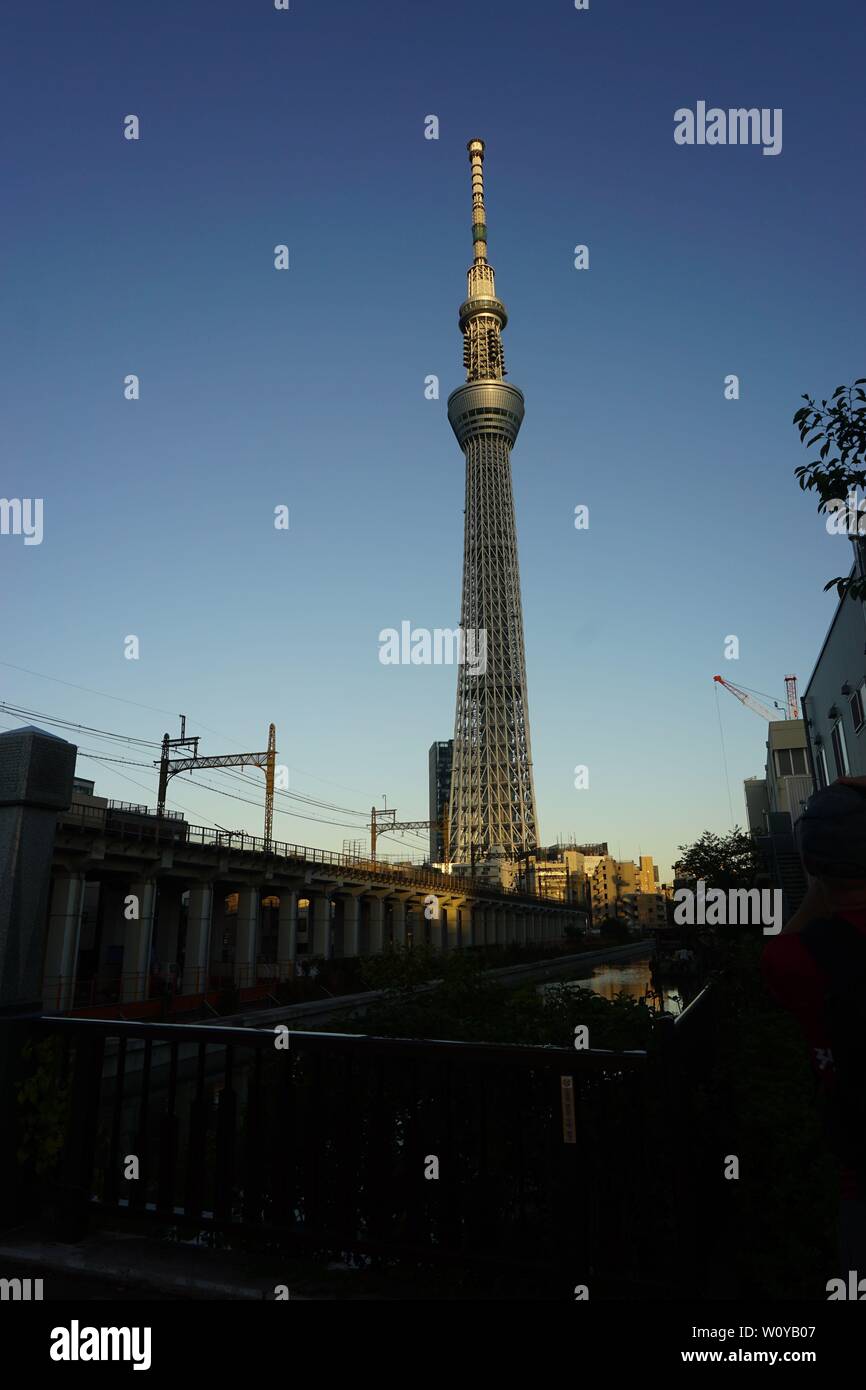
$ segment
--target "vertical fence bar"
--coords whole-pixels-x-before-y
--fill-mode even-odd
[[[160,1119],[157,1190],[157,1210],[166,1215],[173,1209],[177,1159],[178,1135],[178,1121],[176,1113],[176,1104],[180,1040],[173,1038],[169,1042],[170,1065],[168,1089],[165,1108]]]
[[[59,1220],[60,1240],[77,1243],[88,1232],[90,1204],[105,1048],[105,1033],[90,1031],[73,1039],[74,1058],[72,1071],[65,1143],[63,1149]]]
[[[196,1090],[190,1106],[189,1136],[185,1184],[186,1188],[185,1203],[185,1214],[192,1219],[201,1218],[204,1204],[208,1114],[205,1088],[206,1042],[199,1042],[196,1075]]]
[[[118,1199],[120,1166],[119,1154],[122,1114],[125,1085],[125,1071],[127,1051],[127,1038],[123,1034],[118,1040],[116,1059],[116,1073],[111,1115],[109,1150],[105,1183],[105,1195],[107,1203],[116,1204]]]

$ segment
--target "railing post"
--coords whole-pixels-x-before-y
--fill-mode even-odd
[[[58,1193],[57,1236],[61,1241],[72,1243],[79,1241],[88,1234],[90,1201],[92,1190],[104,1053],[105,1033],[95,1030],[77,1037],[72,1045],[74,1057],[68,1107],[68,1122],[61,1160],[62,1172]],[[123,1097],[116,1095],[113,1104],[120,1105]]]

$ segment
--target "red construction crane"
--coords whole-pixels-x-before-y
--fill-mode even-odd
[[[736,686],[719,675],[715,675],[713,679],[732,693],[742,704],[770,722],[776,721],[780,716],[772,712],[749,692]],[[774,700],[775,709],[782,712],[782,717],[797,718],[797,705],[796,677],[785,677],[788,695],[787,714],[782,710],[782,706]]]
[[[798,699],[797,680],[796,676],[792,675],[785,676],[788,719],[798,719],[800,716]]]

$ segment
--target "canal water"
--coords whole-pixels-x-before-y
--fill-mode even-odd
[[[644,957],[597,962],[593,965],[572,965],[568,972],[556,980],[538,985],[540,991],[564,985],[590,990],[611,1001],[620,992],[638,999],[644,999],[656,1010],[662,1009],[675,1015],[682,1011],[694,990],[687,982],[667,981],[658,972],[653,976],[649,954]]]

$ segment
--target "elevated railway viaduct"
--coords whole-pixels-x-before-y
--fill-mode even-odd
[[[171,979],[173,992],[194,1007],[215,985],[231,983],[247,997],[271,983],[292,978],[299,955],[325,959],[378,954],[392,945],[427,945],[442,952],[483,944],[548,942],[563,939],[567,928],[586,925],[583,912],[561,902],[514,892],[426,868],[399,868],[354,856],[193,825],[176,816],[159,818],[141,806],[75,804],[58,818],[54,844],[43,992],[46,1007],[60,1011],[108,1000],[140,1004],[151,996],[155,980]]]

